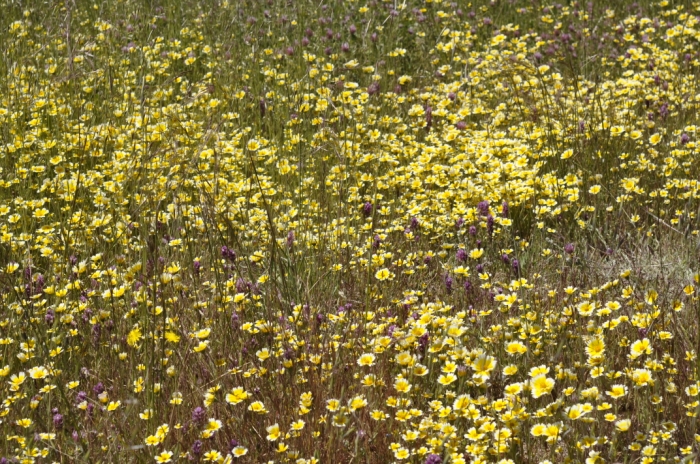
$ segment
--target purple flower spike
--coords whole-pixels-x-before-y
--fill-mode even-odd
[[[93,392],[97,395],[98,395],[104,392],[105,390],[104,384],[101,382],[100,382],[93,387]]]
[[[452,292],[452,290],[453,282],[454,282],[452,277],[448,275],[446,275],[445,278],[445,284],[448,294]]]
[[[206,417],[206,412],[203,408],[198,406],[193,410],[192,415],[192,421],[198,424],[202,424]]]
[[[76,402],[79,403],[80,403],[86,400],[87,398],[87,393],[83,391],[80,391],[76,396]]]
[[[465,249],[461,248],[459,248],[456,254],[456,257],[459,262],[463,262],[466,261],[467,257],[467,253]]]
[[[54,322],[55,318],[55,314],[53,310],[52,309],[48,309],[45,315],[45,322],[46,320],[47,325],[52,326]]]
[[[372,213],[373,207],[372,203],[368,201],[369,202],[364,203],[363,208],[363,213],[365,217],[369,217]]]
[[[477,208],[478,213],[483,216],[487,216],[489,213],[489,201],[485,200],[478,203]]]

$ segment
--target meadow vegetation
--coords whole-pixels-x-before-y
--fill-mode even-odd
[[[277,0],[5,1],[0,16],[0,374],[0,463],[72,462],[487,463],[605,463],[697,462],[700,449],[699,271],[700,157],[699,132],[700,2],[616,1]]]

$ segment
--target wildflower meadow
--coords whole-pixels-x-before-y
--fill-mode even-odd
[[[2,0],[0,12],[0,463],[327,463],[504,464],[700,462],[700,120],[700,1],[478,0]]]

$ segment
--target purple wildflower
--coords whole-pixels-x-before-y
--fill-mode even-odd
[[[206,418],[206,412],[203,408],[198,406],[192,412],[192,421],[197,424],[199,424],[203,423]]]
[[[77,395],[76,396],[76,402],[79,403],[80,403],[86,400],[87,398],[87,393],[84,391],[79,391]]]
[[[446,289],[448,294],[452,292],[452,288],[453,284],[454,281],[452,277],[448,275],[446,275],[444,281],[445,279],[445,283]]]
[[[244,280],[245,279],[239,277],[236,282],[235,286],[238,293],[244,293],[250,290],[250,284]]]
[[[456,258],[459,262],[463,262],[466,261],[467,257],[467,253],[465,249],[463,248],[459,248],[456,253]]]
[[[45,322],[46,320],[47,325],[52,326],[54,322],[55,318],[55,314],[53,310],[52,309],[48,309],[45,315]]]
[[[371,202],[368,201],[364,203],[363,208],[363,213],[365,217],[369,217],[372,214],[373,206]]]
[[[477,204],[477,209],[478,213],[482,216],[487,216],[489,213],[489,205],[490,207],[488,200],[483,200]]]
[[[195,456],[199,456],[202,452],[203,444],[201,440],[195,440],[195,441],[192,446],[192,452]]]
[[[221,253],[222,257],[230,261],[235,261],[236,257],[236,254],[234,250],[229,248],[228,247],[224,245],[221,249]]]
[[[418,341],[420,350],[424,352],[427,347],[428,347],[429,343],[429,333],[427,332],[421,336]]]

